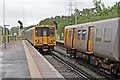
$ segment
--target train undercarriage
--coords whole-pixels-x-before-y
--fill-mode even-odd
[[[44,54],[48,53],[52,53],[50,52],[54,50],[54,46],[42,45],[44,46],[36,46],[36,50],[37,48],[40,52],[40,53]]]
[[[82,58],[87,59],[88,62],[93,65],[97,66],[101,69],[110,73],[114,75],[116,75],[120,74],[120,62],[113,62],[106,58],[106,59],[95,56],[93,54],[89,54],[78,52],[77,50],[73,49],[66,49],[67,54],[71,55],[69,56],[72,57],[72,56],[76,58],[77,57],[78,57]]]

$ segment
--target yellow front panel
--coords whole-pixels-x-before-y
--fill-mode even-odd
[[[35,37],[34,40],[35,46],[42,46],[43,43],[42,38],[43,37]],[[36,40],[39,40],[39,43],[36,42]]]
[[[56,37],[54,36],[52,37],[48,36],[48,45],[56,45]],[[52,43],[52,41],[53,41],[53,42]]]
[[[49,45],[53,46],[51,45],[56,45],[56,28],[52,26],[49,27],[50,30],[54,29],[54,35],[50,36],[48,36],[48,45],[51,46]]]
[[[47,41],[47,37],[43,37],[43,44],[47,44],[48,42]]]
[[[35,29],[34,28],[33,40],[34,46],[42,46],[43,45],[42,42],[43,44],[42,37],[36,37],[35,33]],[[37,40],[41,41],[38,43],[35,41]]]

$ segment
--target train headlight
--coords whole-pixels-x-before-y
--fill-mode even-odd
[[[54,43],[55,41],[56,40],[51,40],[51,43]]]
[[[37,39],[37,40],[34,41],[37,43],[41,42]]]

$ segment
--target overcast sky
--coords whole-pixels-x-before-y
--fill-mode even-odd
[[[70,0],[5,0],[5,24],[9,24],[10,26],[11,27],[19,25],[17,22],[19,20],[23,21],[26,23],[23,25],[27,26],[31,25],[38,24],[40,20],[47,18],[53,17],[57,15],[59,16],[63,15],[67,15],[69,14],[69,10],[67,9],[69,9],[68,5]],[[76,0],[72,0],[75,5],[74,1],[75,2],[76,1],[77,3],[77,8],[81,10],[84,8],[89,8],[94,7],[93,3],[92,1],[94,0]],[[108,6],[113,6],[115,3],[116,2],[120,1],[120,0],[100,0],[105,4],[106,8]],[[0,25],[3,25],[3,0],[0,0]],[[23,17],[23,13],[24,15],[24,20]],[[74,10],[74,5],[73,8]]]

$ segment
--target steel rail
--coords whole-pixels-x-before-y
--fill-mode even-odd
[[[91,76],[90,75],[79,68],[71,63],[67,61],[66,61],[60,57],[55,54],[57,52],[53,51],[55,52],[52,52],[52,56],[59,61],[65,65],[69,68],[76,72],[78,74],[82,77],[87,80],[94,80],[95,78]]]
[[[101,70],[94,67],[95,68],[92,68],[88,66],[87,67],[95,72],[96,72],[101,75],[104,76],[105,76],[105,78],[109,79],[113,79],[117,80],[120,79],[120,76],[118,75],[112,75],[106,72],[101,69]],[[60,46],[62,50],[66,50],[65,47],[62,46],[65,44],[58,42],[57,41],[58,45],[57,45],[60,49]],[[85,64],[81,63],[80,63],[78,59],[75,59],[78,64],[85,66]],[[55,52],[59,52],[61,54],[63,54],[63,53],[60,52],[58,51]],[[67,58],[68,56],[64,54]],[[93,66],[93,65],[92,64],[92,66]]]

